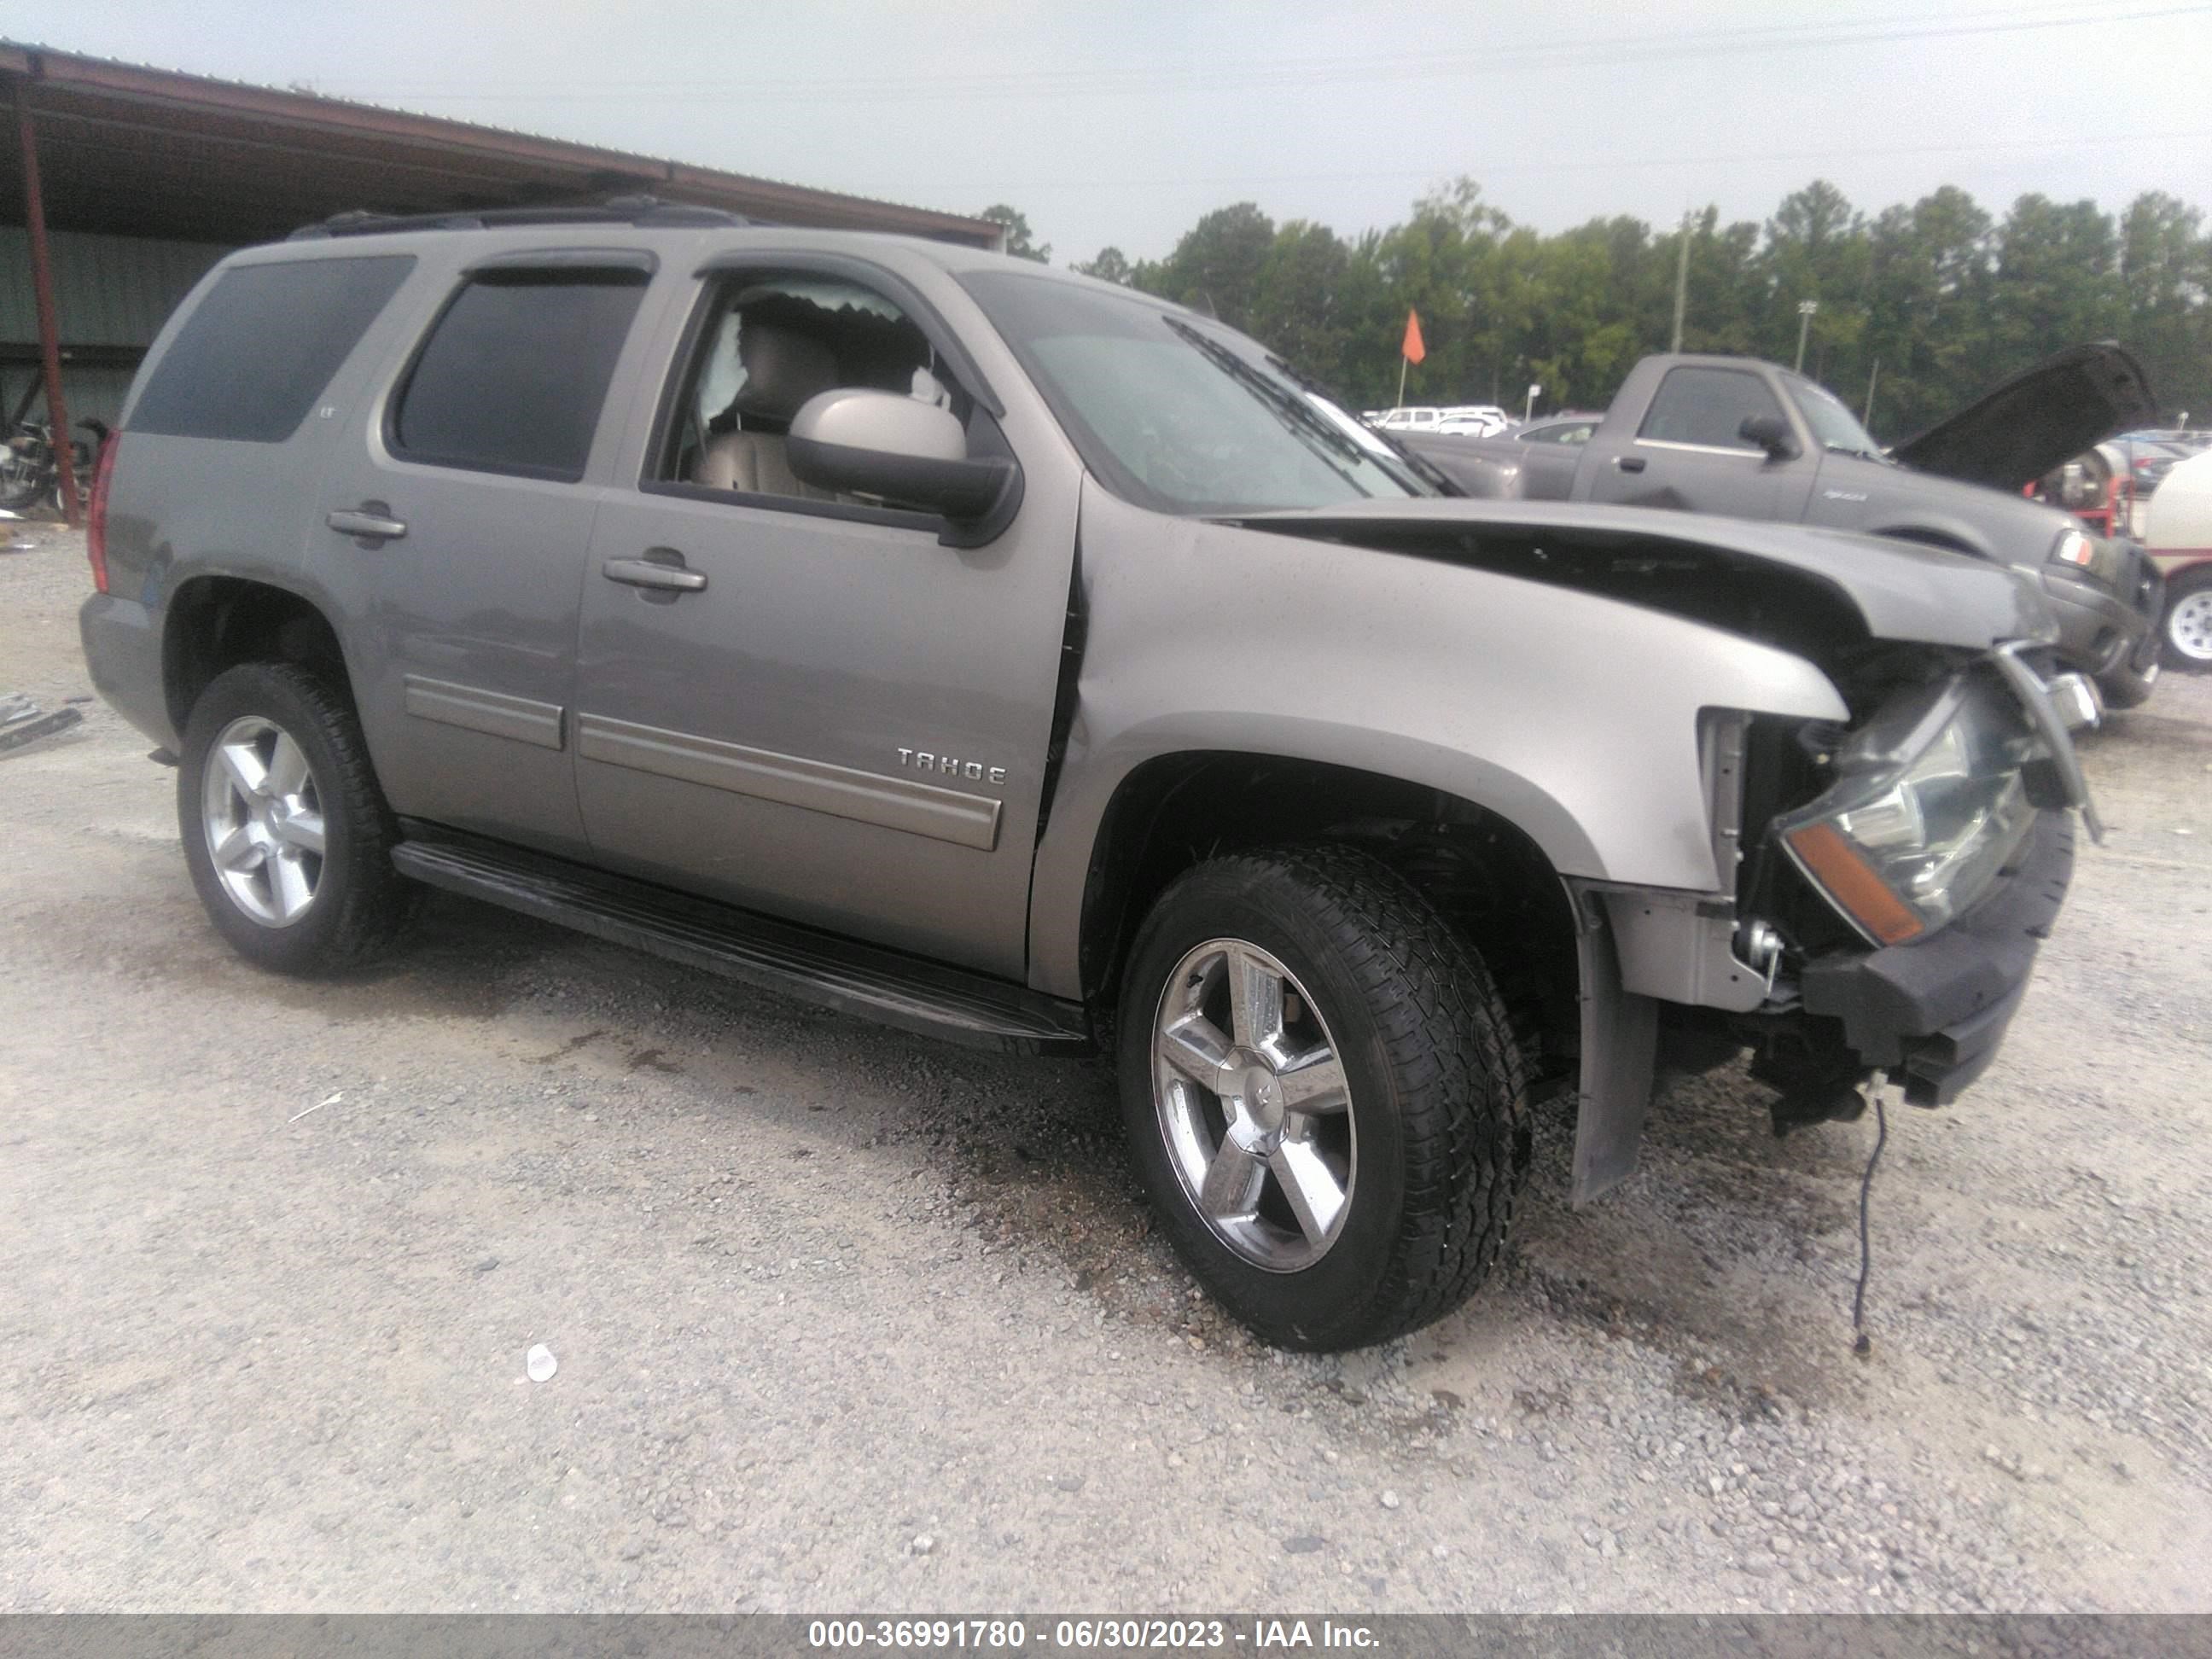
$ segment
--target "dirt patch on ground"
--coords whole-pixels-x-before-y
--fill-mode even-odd
[[[1671,1089],[1654,1109],[1642,1173],[1588,1212],[1566,1208],[1567,1125],[1541,1125],[1533,1182],[1505,1271],[1469,1309],[1394,1348],[1322,1361],[1267,1352],[1218,1317],[1151,1229],[1129,1175],[1107,1071],[957,1051],[798,1006],[456,900],[430,900],[392,964],[355,981],[300,986],[246,969],[204,925],[175,849],[170,774],[100,705],[75,735],[0,761],[0,937],[9,1040],[0,1047],[0,1569],[9,1607],[270,1609],[1189,1608],[1419,1609],[2203,1608],[2212,1599],[2212,680],[2174,680],[2084,747],[2113,836],[2082,856],[2073,895],[1999,1063],[1957,1109],[1895,1114],[1875,1195],[1870,1359],[1850,1354],[1856,1196],[1871,1122],[1772,1138],[1759,1089],[1734,1069]],[[79,544],[44,531],[49,548],[0,561],[0,690],[87,696],[71,613],[86,585]],[[544,1341],[560,1370],[532,1384],[522,1357]]]

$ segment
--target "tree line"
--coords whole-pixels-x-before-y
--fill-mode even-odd
[[[1362,408],[1394,401],[1407,310],[1418,311],[1427,354],[1406,382],[1408,403],[1495,403],[1518,412],[1529,384],[1540,384],[1539,409],[1602,409],[1634,361],[1670,345],[1679,258],[1689,239],[1683,349],[1796,361],[1803,301],[1818,302],[1806,325],[1804,368],[1858,410],[1872,404],[1871,428],[1887,441],[1905,438],[2050,352],[2085,341],[2118,338],[2142,362],[2165,418],[2212,419],[2212,242],[2201,210],[2160,191],[2142,193],[2115,216],[2094,204],[2022,195],[2000,219],[1952,185],[1868,216],[1825,179],[1790,194],[1767,221],[1723,223],[1712,206],[1668,228],[1619,215],[1549,235],[1515,223],[1464,178],[1419,200],[1406,222],[1348,239],[1308,220],[1277,223],[1249,201],[1206,213],[1162,259],[1132,261],[1111,246],[1073,270],[1210,311],[1277,349]],[[1019,212],[1000,204],[985,211],[1009,227],[1009,252],[1048,260]]]

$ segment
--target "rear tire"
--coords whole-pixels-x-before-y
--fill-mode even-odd
[[[398,828],[378,787],[356,718],[343,697],[313,673],[292,663],[256,663],[234,667],[215,678],[196,702],[187,722],[177,786],[180,832],[191,879],[215,926],[238,952],[260,967],[294,975],[327,975],[365,965],[384,948],[405,917],[410,890],[390,863]]]
[[[2160,626],[2163,659],[2167,665],[2182,672],[2196,673],[2212,672],[2212,563],[2196,566],[2172,579],[2167,586],[2166,603]]]
[[[1528,1164],[1529,1136],[1522,1061],[1498,993],[1479,957],[1408,882],[1378,860],[1353,848],[1325,845],[1214,859],[1183,874],[1160,898],[1139,931],[1123,984],[1118,1040],[1121,1091],[1133,1158],[1173,1246],[1207,1291],[1262,1338],[1285,1347],[1327,1352],[1385,1341],[1443,1317],[1472,1296],[1499,1258]]]

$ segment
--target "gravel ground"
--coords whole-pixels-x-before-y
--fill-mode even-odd
[[[390,968],[343,985],[289,983],[246,969],[204,925],[176,849],[171,774],[100,704],[78,728],[0,761],[0,944],[7,1033],[0,1057],[0,1607],[11,1610],[1620,1609],[2164,1610],[2212,1608],[2212,1310],[2207,1297],[2212,679],[2176,680],[2084,745],[2112,835],[2081,860],[2073,896],[2000,1062],[1959,1109],[1896,1112],[1875,1192],[1870,1359],[1850,1354],[1855,1204],[1871,1121],[1771,1138],[1759,1088],[1732,1070],[1674,1088],[1655,1109],[1642,1174],[1586,1212],[1567,1210],[1568,1126],[1545,1127],[1526,1219],[1504,1273],[1472,1308],[1403,1344],[1334,1360],[1284,1357],[1226,1325],[1152,1235],[1128,1175],[1103,1069],[967,1054],[806,1009],[459,901],[434,901]],[[86,580],[80,542],[50,526],[0,561],[0,686],[56,703],[88,692],[73,620]],[[525,1352],[543,1342],[559,1360],[550,1382],[526,1380]]]

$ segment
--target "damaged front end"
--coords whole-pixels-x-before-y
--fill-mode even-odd
[[[1718,867],[1738,872],[1734,898],[1570,881],[1585,927],[1584,1055],[1638,1052],[1638,1022],[1648,1022],[1656,1060],[1694,1071],[1748,1047],[1753,1076],[1775,1089],[1775,1130],[1858,1116],[1869,1081],[1885,1078],[1917,1106],[1948,1104],[1989,1065],[2027,985],[2036,952],[2063,902],[2073,862],[2072,809],[2102,838],[2069,736],[2099,717],[2095,693],[2081,675],[2039,673],[2027,642],[2011,642],[1963,660],[1930,660],[1922,676],[1893,686],[1849,724],[1712,711],[1700,735]],[[1584,1079],[1575,1170],[1575,1201],[1596,1195],[1632,1170],[1650,1079],[1601,1066]],[[1617,996],[1603,986],[1607,956],[1618,964]]]
[[[1490,641],[1468,694],[1478,708],[1517,716],[1472,727],[1466,741],[1576,805],[1587,848],[1545,839],[1506,791],[1463,790],[1475,806],[1532,833],[1564,889],[1572,933],[1570,983],[1547,949],[1538,1028],[1543,1088],[1573,1093],[1577,1124],[1571,1197],[1585,1202],[1632,1174],[1659,1072],[1706,1069],[1749,1048],[1755,1074],[1778,1091],[1777,1127],[1855,1115],[1877,1074],[1930,1106],[1949,1100],[1989,1063],[2063,892],[2070,865],[2069,808],[2095,824],[2067,733],[2096,716],[2097,694],[2081,676],[2051,672],[2060,625],[2041,586],[2012,568],[1926,547],[1841,532],[1571,504],[1432,500],[1239,515],[1236,526],[1510,579],[1510,588],[1468,588],[1524,629]],[[1618,672],[1638,640],[1629,614],[1666,619],[1746,643],[1741,680],[1688,703],[1664,667],[1639,658],[1643,696]],[[1464,921],[1480,950],[1510,963],[1529,953],[1521,933],[1469,913]],[[1817,672],[1825,696],[1817,711],[1775,678],[1785,661]],[[1588,738],[1591,727],[1639,733],[1635,753]],[[1528,596],[1545,588],[1574,598],[1548,615]],[[1541,754],[1522,739],[1534,729],[1558,738]],[[1582,769],[1548,765],[1555,751],[1581,758]]]

